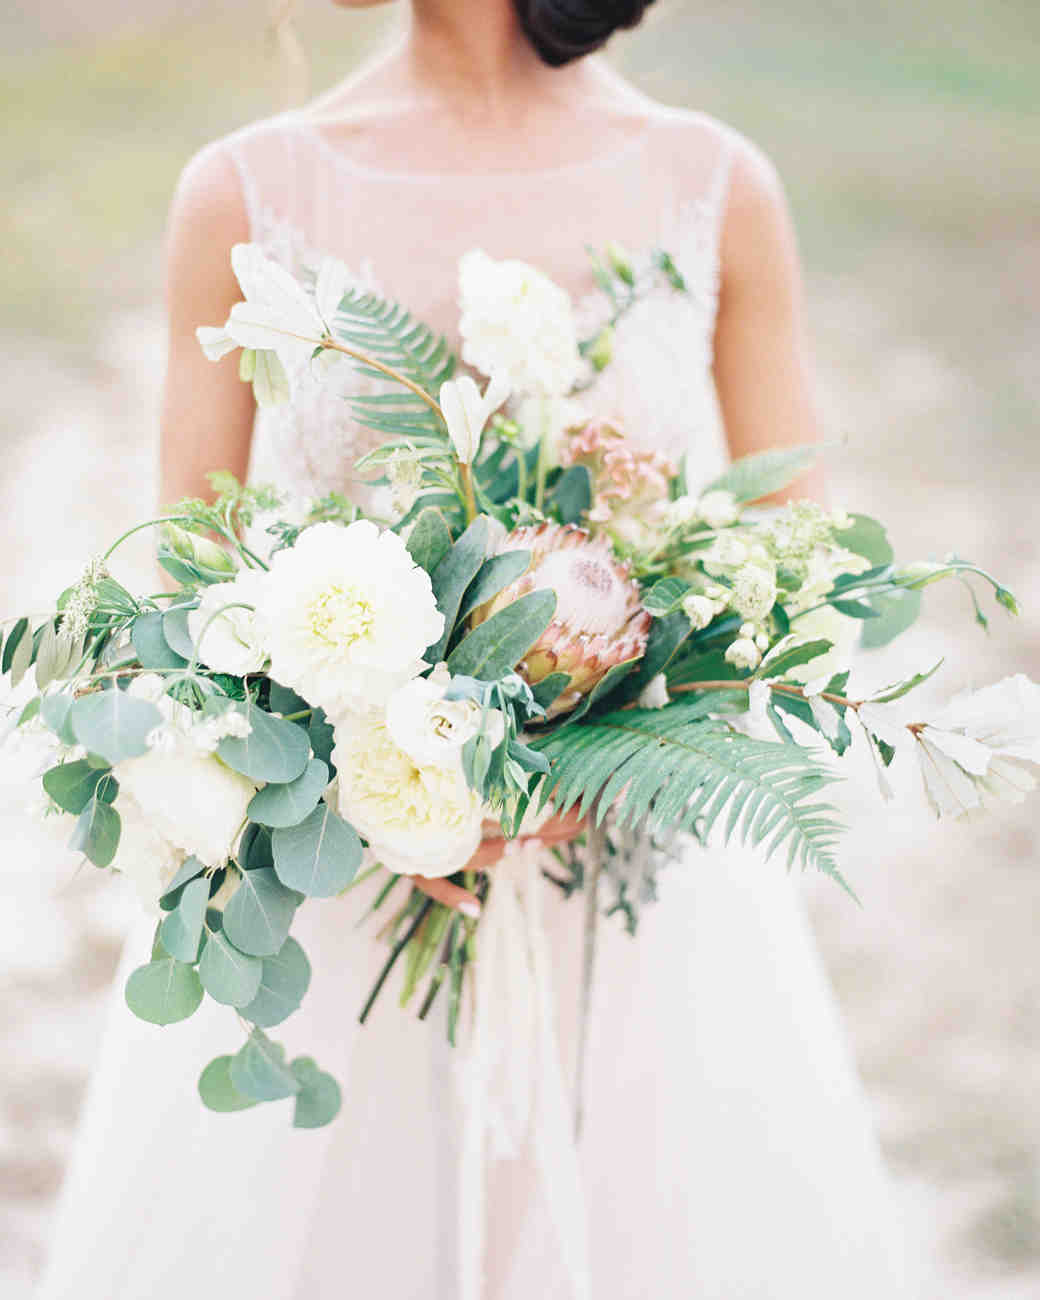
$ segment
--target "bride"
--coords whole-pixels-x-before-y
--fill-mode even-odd
[[[908,1293],[893,1208],[861,1091],[798,902],[780,867],[736,848],[705,850],[691,843],[683,862],[669,866],[634,939],[604,921],[591,1014],[580,1159],[584,1206],[581,1222],[561,1223],[547,1155],[527,1133],[516,1150],[488,1157],[482,1201],[461,1213],[459,1060],[436,1027],[382,1004],[363,1030],[355,1017],[383,955],[353,896],[304,909],[298,927],[316,972],[307,1000],[284,1029],[344,1082],[344,1111],[331,1127],[301,1133],[275,1105],[231,1116],[207,1113],[187,1080],[228,1044],[229,1015],[211,1002],[186,1025],[163,1031],[133,1018],[121,1003],[124,976],[147,955],[151,918],[130,938],[57,1225],[41,1300],[289,1300],[375,1294],[386,1300],[672,1300],[888,1300]],[[394,50],[310,107],[257,123],[209,145],[187,165],[174,199],[168,244],[169,367],[162,416],[163,500],[205,494],[210,469],[274,478],[302,496],[368,491],[352,469],[372,436],[352,422],[344,391],[305,385],[293,406],[256,413],[232,357],[213,367],[195,341],[195,326],[222,321],[240,295],[228,261],[232,244],[252,240],[296,272],[324,253],[342,258],[362,283],[404,303],[421,319],[456,338],[456,262],[470,247],[535,263],[571,292],[578,314],[595,312],[595,282],[582,248],[617,242],[637,262],[655,246],[671,252],[690,292],[649,292],[618,324],[613,359],[586,400],[645,444],[691,458],[706,483],[725,457],[818,437],[809,384],[796,249],[781,189],[767,159],[720,122],[653,103],[593,56],[617,27],[636,24],[647,6],[637,0],[413,0],[408,32]],[[546,882],[540,904],[551,950],[559,1057],[572,1062],[582,909]],[[573,1267],[587,1225],[589,1272]],[[575,827],[550,823],[543,837],[565,838]],[[490,865],[500,848],[486,843],[479,863]]]

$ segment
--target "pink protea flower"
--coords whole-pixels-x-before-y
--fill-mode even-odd
[[[567,673],[572,679],[563,694],[549,707],[548,716],[557,716],[572,709],[615,665],[643,656],[652,619],[642,607],[639,585],[630,577],[628,565],[618,561],[606,537],[592,538],[586,530],[573,526],[545,523],[517,528],[498,546],[499,553],[512,550],[530,550],[532,559],[526,572],[473,614],[474,626],[533,590],[552,589],[558,595],[556,616],[516,670],[533,686],[555,672]]]
[[[669,497],[669,483],[677,472],[676,465],[661,453],[635,447],[616,426],[604,421],[592,421],[569,432],[561,449],[560,460],[564,467],[581,463],[589,469],[592,478],[593,498],[588,517],[591,524],[605,526],[619,540],[637,548],[654,540],[659,525],[664,523]]]

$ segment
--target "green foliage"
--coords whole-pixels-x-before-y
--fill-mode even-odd
[[[76,745],[76,737],[68,723],[68,715],[75,696],[68,692],[59,692],[39,698],[39,714],[43,722],[58,738],[65,745],[72,746]]]
[[[251,702],[234,705],[250,722],[251,731],[245,738],[227,737],[219,742],[217,755],[233,769],[258,782],[283,784],[291,782],[304,773],[310,759],[310,746],[307,732],[293,723],[272,715]]]
[[[452,547],[451,533],[441,511],[433,507],[428,507],[421,510],[415,521],[406,544],[408,551],[416,565],[423,569],[431,574]]]
[[[162,615],[162,633],[167,644],[173,652],[187,661],[192,661],[195,656],[194,642],[189,630],[188,617],[192,606],[179,606],[169,607]]]
[[[79,815],[69,846],[72,850],[82,852],[98,868],[107,868],[115,858],[121,834],[121,819],[119,813],[101,797],[97,788]]]
[[[483,564],[467,590],[459,610],[458,621],[463,621],[474,610],[497,595],[525,572],[530,564],[530,551],[517,550],[490,557]]]
[[[84,759],[71,762],[64,762],[50,769],[43,774],[42,782],[45,792],[62,810],[77,816],[83,812],[93,797],[99,783],[108,773],[108,769],[100,769],[93,766]]]
[[[285,942],[301,896],[283,885],[271,867],[242,871],[239,884],[224,908],[223,928],[231,942],[241,951],[253,956],[268,957],[280,951]]]
[[[556,593],[550,590],[538,590],[529,593],[503,608],[466,635],[448,657],[447,664],[451,673],[492,682],[510,673],[547,628],[553,617],[556,607]]]
[[[753,501],[782,490],[808,469],[817,459],[820,453],[820,446],[812,444],[798,447],[770,450],[750,455],[736,460],[703,491],[725,490],[733,493],[739,502]]]
[[[451,377],[455,368],[455,357],[445,339],[417,320],[401,305],[373,294],[351,289],[343,296],[333,323],[334,333],[342,341],[401,373],[428,394],[437,394],[441,384]],[[416,395],[405,388],[394,392],[353,398],[351,404],[359,421],[391,437],[442,436],[442,429],[432,409]],[[376,369],[357,363],[361,373],[386,382],[386,376]]]
[[[293,1126],[299,1128],[315,1128],[325,1126],[335,1118],[341,1108],[342,1098],[339,1085],[333,1076],[321,1071],[311,1058],[302,1057],[292,1060],[290,1068],[300,1085],[296,1097],[294,1111]]]
[[[22,617],[15,622],[3,645],[2,657],[0,657],[0,666],[4,675],[11,671],[15,655],[19,646],[27,635],[31,637],[28,618]]]
[[[209,880],[198,876],[183,886],[177,906],[165,916],[160,925],[159,936],[163,947],[169,955],[190,964],[197,960],[209,894]]]
[[[230,1066],[233,1059],[229,1054],[214,1058],[204,1069],[199,1079],[198,1090],[203,1103],[210,1109],[217,1112],[228,1113],[250,1108],[259,1103],[241,1093],[231,1081]]]
[[[271,838],[275,871],[284,885],[309,897],[330,897],[340,892],[353,880],[361,860],[361,843],[353,828],[323,803],[316,808],[301,824],[292,827],[275,829]]]
[[[565,524],[578,524],[590,508],[592,495],[589,470],[585,466],[573,465],[564,470],[554,484],[548,496],[547,502],[549,509],[555,509],[561,522]]]
[[[810,662],[831,650],[834,643],[826,639],[816,639],[791,646],[787,650],[782,650],[772,658],[767,658],[752,676],[771,680],[781,678],[792,669]]]
[[[162,716],[155,704],[130,695],[116,686],[80,697],[69,708],[68,723],[78,742],[90,752],[113,764],[142,755],[148,751],[147,735],[162,722]]]
[[[561,672],[553,672],[543,679],[533,688],[534,699],[543,709],[548,709],[569,685],[571,678],[569,674]]]
[[[175,906],[179,899],[179,893],[187,883],[195,878],[205,870],[204,864],[193,856],[186,858],[181,867],[169,883],[160,899],[160,906],[166,906],[170,911],[170,905]]]
[[[871,517],[861,514],[852,514],[853,527],[835,533],[836,541],[847,549],[868,559],[872,566],[884,566],[892,563],[894,554],[884,526]]]
[[[443,659],[458,617],[459,608],[467,589],[480,570],[486,558],[489,540],[489,522],[486,516],[480,515],[473,521],[440,562],[431,575],[433,591],[438,607],[445,619],[445,626],[441,637],[426,650],[426,661],[434,664]]]
[[[917,673],[906,679],[890,685],[870,698],[872,703],[886,703],[894,701],[902,697],[932,677],[944,663],[944,658],[940,658],[930,669]]]
[[[285,1049],[271,1040],[258,1028],[253,1030],[247,1042],[231,1060],[229,1068],[230,1081],[238,1093],[255,1101],[272,1101],[293,1095],[300,1091],[301,1084],[285,1063]]]
[[[667,577],[656,582],[643,596],[643,606],[651,614],[659,618],[672,613],[678,609],[682,600],[691,589],[689,583],[677,577]]]
[[[598,799],[598,818],[616,801],[620,823],[644,822],[652,829],[672,827],[695,831],[705,840],[718,823],[725,842],[739,829],[742,840],[770,854],[786,845],[788,865],[811,866],[841,880],[831,849],[840,829],[830,805],[810,802],[833,778],[810,754],[794,747],[750,739],[709,714],[719,702],[710,694],[697,699],[680,701],[660,710],[620,711],[581,725],[562,738],[559,733],[532,743],[551,760],[555,807],[563,813],[578,803],[586,813]]]
[[[666,671],[692,632],[691,625],[685,614],[678,610],[663,617],[655,618],[651,625],[644,656],[627,682],[622,693],[622,700],[635,699],[642,690],[659,672]]]
[[[879,648],[891,642],[911,627],[920,614],[922,602],[921,591],[912,589],[897,589],[872,594],[871,601],[879,616],[864,623],[860,644],[865,648]]]
[[[252,821],[271,827],[286,827],[298,824],[316,807],[329,782],[329,769],[324,761],[317,759],[311,759],[302,773],[292,781],[283,784],[271,783],[260,790],[253,798],[249,805],[248,812]]]
[[[131,640],[143,668],[159,671],[167,671],[186,667],[188,660],[171,648],[164,635],[163,624],[164,615],[161,611],[155,610],[138,615],[131,627]]]
[[[260,986],[254,999],[240,1011],[243,1018],[261,1028],[273,1027],[283,1021],[298,1008],[309,986],[311,975],[311,966],[302,947],[294,938],[288,937],[277,953],[263,959]]]
[[[204,988],[216,1002],[240,1008],[251,1002],[258,992],[262,973],[262,963],[259,958],[240,952],[220,930],[209,930],[198,966],[198,974]]]
[[[190,1017],[199,1006],[204,996],[202,984],[194,968],[169,956],[164,956],[160,953],[151,961],[132,972],[126,984],[125,998],[130,1010],[141,1019],[159,1025],[167,1025]]]

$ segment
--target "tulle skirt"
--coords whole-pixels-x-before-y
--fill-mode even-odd
[[[600,926],[586,1070],[584,1124],[580,1148],[595,1300],[816,1300],[891,1300],[909,1294],[900,1229],[865,1103],[796,892],[779,867],[739,850],[709,852],[694,846],[661,876],[661,900],[645,909],[634,940],[610,920]],[[211,1057],[238,1049],[243,1037],[232,1010],[208,1003],[188,1022],[160,1029],[135,1020],[121,1001],[124,979],[148,954],[152,930],[145,920],[128,939],[101,1054],[65,1187],[40,1300],[298,1299],[373,1294],[384,1300],[459,1300],[460,1051],[446,1044],[440,1006],[425,1023],[400,1010],[389,986],[364,1029],[356,1014],[385,955],[370,926],[356,927],[362,899],[305,903],[294,928],[315,966],[304,1007],[272,1034],[294,1054],[311,1054],[344,1085],[344,1109],[332,1126],[294,1131],[289,1101],[224,1116],[204,1110],[193,1082]],[[571,1300],[553,1223],[530,1150],[490,1161],[485,1180],[485,1300]],[[581,967],[582,903],[543,881],[541,901],[551,959],[557,1039],[567,1070],[573,1061]]]

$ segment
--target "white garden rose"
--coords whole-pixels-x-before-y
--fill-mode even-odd
[[[338,810],[369,844],[373,857],[394,873],[438,877],[452,874],[466,865],[481,841],[483,813],[481,799],[466,786],[457,761],[447,766],[421,766],[395,742],[383,718],[353,715],[338,727],[333,760],[338,772]]]
[[[414,679],[393,693],[386,706],[386,727],[393,741],[420,767],[459,768],[463,745],[483,729],[493,747],[500,743],[504,732],[504,724],[500,710],[488,710],[486,717],[476,699],[446,699],[452,678],[442,663],[429,677]]]
[[[495,261],[481,250],[472,250],[463,256],[459,266],[462,360],[487,376],[495,374],[515,392],[554,396],[566,395],[573,388],[583,371],[573,310],[568,294],[540,271],[518,260]]]
[[[159,900],[182,865],[187,855],[160,832],[155,818],[147,814],[127,790],[121,788],[117,803],[121,824],[121,832],[117,851],[110,868],[131,881],[142,907],[152,915],[160,916]]]
[[[304,530],[295,546],[273,556],[257,621],[271,658],[270,675],[334,717],[382,707],[392,691],[426,667],[421,654],[442,635],[444,620],[436,605],[428,573],[414,564],[401,538],[367,520],[346,526],[325,522]]]
[[[243,570],[230,582],[214,584],[204,588],[199,606],[188,614],[189,631],[198,651],[200,661],[214,671],[239,676],[260,672],[268,656],[260,640],[255,611],[257,605],[263,598],[263,576],[260,572]],[[252,605],[254,609],[246,609],[243,605]]]

